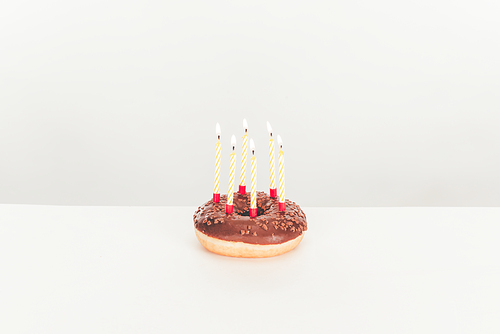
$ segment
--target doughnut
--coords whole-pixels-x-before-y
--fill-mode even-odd
[[[264,192],[258,191],[257,196],[257,217],[251,218],[249,213],[250,203],[250,193],[241,194],[235,191],[233,198],[233,213],[228,215],[225,211],[227,195],[221,194],[219,204],[210,200],[196,210],[193,217],[196,236],[202,245],[208,250],[217,254],[234,257],[257,258],[276,256],[287,252],[295,248],[301,241],[307,228],[306,216],[300,207],[294,202],[286,200],[286,211],[279,211],[278,198],[272,198]]]

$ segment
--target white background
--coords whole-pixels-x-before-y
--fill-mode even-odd
[[[195,237],[191,216],[196,207],[113,207],[14,205],[0,205],[0,260],[2,271],[0,278],[0,333],[7,333],[249,333],[381,333],[419,333],[499,334],[500,267],[498,257],[500,250],[500,208],[304,208],[308,218],[309,228],[299,246],[290,252],[277,257],[258,259],[233,258],[216,255],[205,250]]]
[[[265,123],[268,119],[285,143],[287,186],[287,197],[305,206],[500,206],[500,126],[499,3],[495,1],[432,1],[269,2],[200,1],[194,2],[148,1],[11,1],[0,4],[0,203],[99,205],[199,205],[211,197],[214,165],[215,123],[220,121],[224,139],[221,190],[226,193],[230,135],[242,135],[241,120],[246,117],[257,145],[259,189],[268,189],[267,138]]]

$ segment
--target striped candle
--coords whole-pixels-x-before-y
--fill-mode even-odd
[[[279,210],[281,211],[285,211],[286,206],[285,205],[285,185],[284,164],[284,153],[282,149],[283,144],[280,136],[278,134],[278,143],[280,147],[279,154],[278,159],[279,157]]]
[[[218,203],[220,202],[220,188],[219,190],[220,182],[220,178],[221,156],[221,144],[220,139],[221,135],[221,131],[219,123],[217,123],[216,126],[216,132],[218,139],[216,145],[216,153],[215,174],[214,186],[213,197],[213,202]]]
[[[247,159],[248,141],[248,134],[247,136],[248,125],[246,119],[244,119],[243,122],[244,132],[245,132],[243,137],[242,138],[243,141],[242,144],[241,169],[240,178],[239,193],[243,195],[244,194],[246,193],[246,186],[245,182],[246,176],[246,163]]]
[[[252,153],[251,164],[251,194],[250,213],[250,217],[256,217],[257,215],[256,188],[257,190],[257,164],[255,154],[255,147],[254,143],[252,139],[250,139],[250,145]]]
[[[274,140],[272,134],[272,128],[269,122],[267,122],[267,128],[270,135],[269,146],[269,159],[270,181],[270,197],[275,198],[277,194],[276,188],[275,177],[275,170],[274,151],[275,153],[274,144]]]
[[[226,206],[226,213],[231,214],[233,211],[233,192],[235,173],[236,156],[235,151],[236,139],[234,135],[231,138],[232,153],[230,155],[230,165],[229,184],[227,201]]]

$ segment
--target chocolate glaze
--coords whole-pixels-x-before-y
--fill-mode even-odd
[[[307,230],[307,223],[305,214],[296,203],[286,200],[286,211],[282,212],[278,210],[278,200],[275,198],[270,198],[265,192],[257,192],[257,201],[258,215],[254,218],[250,218],[249,214],[250,202],[250,193],[242,194],[235,192],[233,198],[233,214],[225,214],[225,208],[227,200],[227,195],[220,195],[220,203],[215,203],[211,200],[198,208],[193,216],[195,228],[206,235],[219,239],[229,241],[236,241],[254,244],[280,244],[295,238]]]

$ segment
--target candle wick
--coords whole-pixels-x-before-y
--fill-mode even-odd
[[[254,155],[254,150],[252,150],[252,155]]]
[[[220,140],[220,135],[218,135],[218,140]]]
[[[245,129],[245,133],[247,133],[247,129]]]

